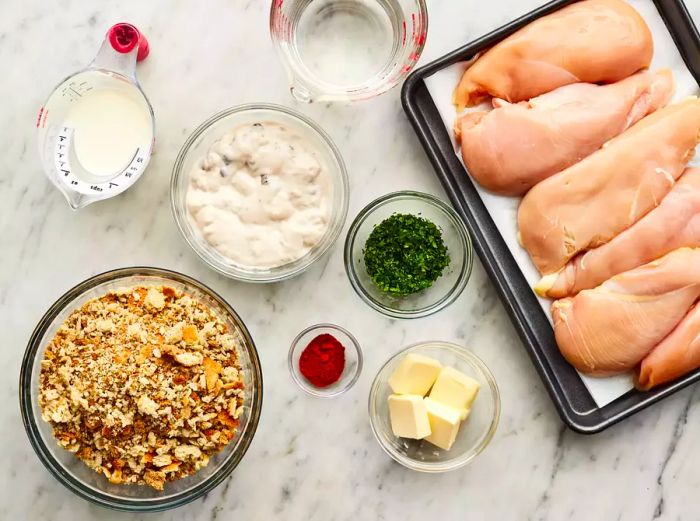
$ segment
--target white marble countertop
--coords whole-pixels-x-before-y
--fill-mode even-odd
[[[0,439],[7,458],[0,471],[0,519],[82,520],[139,518],[98,508],[72,495],[45,471],[27,441],[19,414],[17,388],[20,363],[30,332],[51,303],[65,290],[89,276],[116,267],[151,264],[184,272],[215,288],[241,313],[256,341],[264,370],[265,392],[262,420],[250,450],[231,477],[207,496],[177,510],[143,518],[183,520],[236,519],[332,520],[505,519],[598,520],[697,519],[696,504],[700,475],[695,464],[700,452],[693,442],[700,433],[700,387],[689,388],[597,436],[583,437],[564,428],[478,260],[466,291],[451,307],[432,317],[414,321],[396,321],[382,317],[359,301],[345,277],[339,244],[325,261],[296,279],[278,285],[254,286],[226,280],[203,265],[180,237],[170,214],[168,188],[171,166],[184,139],[201,121],[223,108],[245,102],[268,101],[293,106],[318,121],[335,140],[346,160],[351,180],[350,217],[374,197],[395,189],[417,189],[445,196],[401,109],[398,89],[371,101],[348,106],[298,105],[289,97],[286,79],[267,35],[268,2],[260,0],[165,0],[43,1],[4,0],[0,25],[2,148],[0,182],[0,319],[4,357],[0,373]],[[41,173],[33,130],[36,113],[50,90],[64,76],[90,62],[107,28],[116,21],[132,21],[148,35],[153,53],[137,72],[157,116],[157,151],[144,178],[124,195],[74,213]],[[501,389],[503,406],[501,424],[491,446],[467,468],[443,475],[424,475],[402,468],[383,453],[370,432],[366,409],[369,384],[381,363],[407,343],[439,338],[468,345],[492,367]],[[287,347],[297,331],[320,320],[339,323],[355,333],[364,348],[365,369],[357,385],[346,395],[330,402],[304,396],[291,380],[286,367]],[[495,0],[487,5],[476,0],[429,0],[431,28],[423,63],[541,4],[541,0]],[[685,0],[696,18],[700,20],[700,0]]]

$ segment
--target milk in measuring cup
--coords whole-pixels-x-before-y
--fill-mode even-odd
[[[128,91],[105,90],[88,94],[67,113],[64,124],[74,130],[72,136],[74,151],[78,164],[74,168],[78,167],[89,177],[111,177],[126,169],[144,147],[148,147],[153,138],[150,118],[137,97],[138,92]]]

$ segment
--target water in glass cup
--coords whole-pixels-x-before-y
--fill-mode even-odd
[[[306,101],[322,99],[365,99],[382,93],[394,86],[412,69],[421,53],[427,32],[427,14],[424,0],[273,0],[270,21],[271,37],[284,61],[291,80],[291,92],[298,99]]]
[[[395,36],[391,16],[391,7],[388,2],[372,0],[317,0],[301,13],[296,35],[299,57],[311,74],[324,81],[342,88],[346,88],[361,84],[380,73],[392,56],[392,49]]]

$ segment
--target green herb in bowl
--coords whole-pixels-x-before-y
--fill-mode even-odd
[[[367,240],[363,252],[364,260],[368,275],[379,289],[392,295],[400,297],[416,293],[428,288],[439,278],[450,262],[448,250],[443,240],[441,230],[431,221],[417,215],[395,213],[374,227]]]

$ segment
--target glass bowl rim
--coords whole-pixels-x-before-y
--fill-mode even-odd
[[[471,238],[465,224],[453,208],[436,196],[423,192],[408,190],[401,190],[388,193],[375,199],[369,203],[360,211],[352,222],[348,230],[344,247],[344,258],[345,270],[352,287],[365,303],[377,311],[392,318],[411,319],[426,317],[435,313],[445,308],[454,302],[462,293],[469,281],[473,267],[473,246]],[[464,260],[460,268],[460,272],[455,283],[444,296],[434,303],[421,309],[409,311],[403,311],[383,304],[372,297],[361,283],[353,262],[353,250],[359,229],[376,210],[384,205],[400,199],[416,200],[426,203],[441,211],[452,223],[457,231],[464,254]],[[431,291],[428,287],[425,291]]]
[[[337,146],[328,133],[315,122],[303,114],[293,109],[273,103],[247,103],[233,106],[218,112],[197,126],[190,134],[181,147],[173,165],[170,182],[170,196],[171,210],[179,232],[196,255],[208,266],[226,277],[243,282],[252,283],[274,283],[290,279],[302,273],[327,253],[337,241],[346,220],[349,206],[349,179],[345,162]],[[277,112],[296,120],[303,126],[307,126],[329,149],[337,175],[331,174],[333,185],[341,188],[341,204],[338,210],[336,222],[331,222],[320,242],[326,241],[325,246],[317,249],[313,248],[304,256],[291,262],[273,268],[248,271],[242,267],[227,267],[214,262],[204,250],[199,247],[187,223],[187,208],[182,208],[176,197],[179,182],[186,174],[183,169],[185,160],[195,142],[207,132],[214,124],[227,117],[257,110]],[[288,268],[296,264],[294,269]]]
[[[363,355],[361,347],[354,335],[344,328],[338,325],[330,323],[317,323],[306,328],[296,335],[292,341],[288,353],[288,368],[292,378],[299,388],[300,388],[308,394],[318,398],[332,398],[343,394],[353,387],[358,380],[363,368]],[[331,329],[341,333],[349,339],[357,355],[357,363],[353,374],[349,381],[343,386],[331,392],[327,392],[320,389],[313,388],[308,384],[299,379],[294,367],[294,355],[301,339],[307,334],[318,329]]]
[[[384,452],[397,462],[409,469],[426,473],[440,473],[456,470],[463,467],[469,463],[485,450],[495,435],[500,419],[501,405],[500,392],[494,375],[482,359],[466,347],[452,342],[434,340],[436,341],[423,341],[409,345],[393,355],[382,364],[371,384],[368,401],[368,409],[370,425],[373,435]],[[395,451],[385,443],[376,424],[379,415],[376,410],[375,403],[379,387],[383,383],[380,378],[390,364],[400,357],[418,349],[430,346],[448,350],[460,358],[474,364],[478,371],[488,384],[493,396],[494,413],[487,431],[481,442],[463,454],[447,462],[431,463],[423,463],[404,456]]]
[[[60,296],[43,315],[30,335],[21,365],[19,384],[19,400],[23,426],[32,447],[42,464],[54,478],[76,495],[90,502],[110,509],[131,512],[158,512],[181,506],[191,502],[212,490],[228,477],[240,462],[249,448],[259,423],[262,408],[263,392],[262,370],[256,346],[243,320],[224,298],[204,284],[177,271],[147,266],[136,266],[110,270],[90,277],[75,285]],[[34,360],[42,346],[40,342],[54,319],[80,295],[102,284],[133,276],[151,276],[165,278],[184,285],[193,287],[215,301],[238,327],[245,343],[255,380],[259,382],[259,387],[253,395],[248,436],[241,436],[237,452],[233,454],[210,476],[183,493],[164,499],[151,499],[145,500],[119,497],[86,487],[81,480],[72,476],[54,456],[43,440],[34,421],[34,412],[39,405],[34,403],[31,392],[31,379]]]

